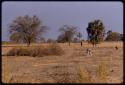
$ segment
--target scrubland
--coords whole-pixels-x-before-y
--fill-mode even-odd
[[[52,45],[46,43],[38,44],[33,43],[30,47],[27,47],[26,44],[2,44],[2,82],[5,83],[122,83],[123,81],[123,42],[105,42],[98,45],[96,46],[98,47],[93,48],[92,45],[85,42],[83,42],[83,46],[81,48],[80,43],[73,43],[69,46],[68,47],[68,43],[59,43]],[[19,53],[23,52],[22,53],[21,55],[12,53],[16,48],[20,48],[24,50],[19,51]],[[85,52],[87,48],[91,49],[93,55],[89,55]],[[118,50],[115,49],[116,44],[118,46]],[[35,56],[33,56],[33,52],[34,54]],[[26,53],[30,52],[29,53],[29,54]],[[39,54],[39,55],[35,55],[37,54]]]

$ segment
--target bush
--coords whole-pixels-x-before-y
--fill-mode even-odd
[[[64,52],[60,46],[54,43],[49,46],[50,49],[47,50],[50,51],[51,51],[52,55],[60,55],[64,53]]]
[[[51,44],[47,47],[42,47],[44,48],[38,47],[33,48],[31,52],[31,56],[38,56],[51,55],[62,55],[64,52],[61,47],[55,44]]]
[[[98,72],[98,76],[101,81],[106,82],[107,78],[109,73],[108,74],[108,69],[107,64],[103,63],[102,62],[99,66]]]
[[[77,83],[77,79],[76,74],[71,71],[71,67],[72,68],[75,66],[71,66],[67,63],[63,64],[61,64],[57,65],[52,68],[53,72],[53,74],[52,72],[49,76],[53,78],[54,79],[56,83],[71,83],[69,84],[73,83]]]
[[[121,34],[117,32],[113,32],[111,33],[107,36],[105,40],[108,41],[121,41],[122,39],[121,35],[119,35]]]
[[[78,69],[78,79],[80,83],[91,83],[91,78],[90,74],[86,68],[79,66]]]
[[[7,56],[29,56],[30,55],[30,51],[28,49],[24,48],[12,48],[7,54]]]
[[[40,57],[48,55],[61,55],[65,52],[61,49],[61,47],[55,44],[50,44],[49,46],[45,48],[46,47],[39,47],[41,46],[35,47],[28,48],[30,47],[24,48],[13,48],[6,54],[9,56],[31,56],[36,57],[36,56]]]

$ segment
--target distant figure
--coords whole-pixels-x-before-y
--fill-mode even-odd
[[[118,47],[116,45],[115,49],[118,50]]]
[[[87,48],[86,51],[88,55],[91,55],[92,54],[90,49]]]
[[[82,43],[81,41],[81,45],[82,47]]]

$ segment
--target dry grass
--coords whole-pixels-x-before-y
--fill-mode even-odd
[[[73,83],[74,81],[71,77],[71,72],[70,74],[69,66],[68,65],[64,66],[65,65],[58,65],[60,66],[56,66],[55,71],[52,77],[55,79],[56,83]]]
[[[123,80],[123,55],[123,51],[122,44],[120,43],[116,43],[114,44],[110,43],[108,48],[108,43],[104,43],[100,44],[97,48],[90,48],[91,46],[85,43],[84,43],[82,48],[79,44],[70,43],[72,44],[69,47],[67,43],[58,43],[57,46],[52,44],[48,44],[34,45],[29,47],[23,46],[25,47],[17,46],[12,46],[10,47],[6,46],[2,47],[2,52],[6,52],[11,50],[13,47],[18,48],[20,47],[26,49],[30,49],[31,53],[35,55],[33,56],[38,56],[37,54],[41,57],[32,57],[28,56],[27,57],[21,56],[20,57],[14,56],[13,57],[7,56],[3,56],[2,59],[2,82],[15,83],[121,83]],[[92,50],[92,56],[87,56],[85,52],[88,47]],[[54,49],[59,49],[61,48],[64,51],[61,56],[57,54],[53,55],[59,51]],[[115,50],[115,45],[119,46],[119,50]],[[46,57],[42,57],[40,56],[44,56]],[[113,72],[110,71],[113,70]],[[41,54],[38,53],[43,53]]]
[[[20,48],[12,48],[7,54],[7,56],[29,56],[30,54],[30,50],[26,49],[28,48],[24,48],[18,47]]]
[[[106,82],[108,79],[109,72],[107,64],[103,63],[102,62],[99,66],[97,73],[98,71],[98,75],[97,75],[101,81],[102,82]]]
[[[9,65],[4,66],[6,67],[2,67],[2,82],[5,83],[10,83],[12,76],[13,75],[9,72],[10,70],[9,69]]]
[[[30,56],[37,57],[35,56],[41,57],[47,55],[62,55],[64,52],[61,47],[55,44],[51,44],[47,47],[39,47],[41,46],[33,47],[15,47],[10,50],[7,54],[7,56]]]
[[[82,66],[78,66],[78,79],[80,83],[91,83],[91,78],[90,74],[87,69]]]

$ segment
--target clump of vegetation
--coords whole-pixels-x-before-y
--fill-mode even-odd
[[[71,73],[70,68],[71,67],[67,64],[68,65],[59,65],[54,68],[54,73],[52,74],[51,75],[52,78],[55,79],[56,83],[76,83],[77,79],[74,79],[77,77],[73,74],[75,73]]]
[[[57,68],[56,67],[56,71],[54,72],[56,72],[54,76],[53,77],[57,82],[58,83],[91,83],[91,78],[90,74],[86,68],[79,66],[75,69],[78,69],[76,70],[76,74],[71,72],[71,70],[67,68],[69,68],[69,66],[62,66],[64,67],[60,66]]]
[[[45,48],[46,47],[38,47],[40,46],[34,47],[32,47],[28,48],[30,47],[24,48],[13,48],[6,54],[9,56],[31,56],[36,57],[36,56],[40,57],[48,55],[62,55],[64,52],[61,47],[55,44],[53,44],[49,45],[49,46]]]
[[[105,63],[101,63],[99,66],[98,72],[98,76],[100,80],[105,82],[107,80],[108,74],[108,69],[106,64]]]
[[[55,43],[53,43],[50,45],[49,46],[50,49],[49,49],[52,53],[53,54],[58,55],[62,55],[64,52],[60,46]]]
[[[28,49],[19,47],[20,48],[14,47],[16,48],[12,48],[7,54],[7,56],[29,56],[30,55],[30,51]]]
[[[10,73],[9,66],[8,65],[4,66],[6,67],[2,66],[2,82],[5,83],[9,83],[11,81],[12,77],[13,77],[11,71]]]
[[[78,79],[80,83],[91,83],[91,78],[90,74],[87,69],[84,68],[80,66],[78,68]]]
[[[110,30],[105,40],[108,41],[121,41],[122,39],[122,38],[121,34],[117,32],[113,32],[111,31],[110,33]]]
[[[36,57],[34,56],[39,56],[39,57],[47,55],[62,55],[64,52],[61,47],[55,44],[51,44],[47,47],[42,47],[44,48],[40,47],[35,47],[32,49],[31,50],[31,56]]]
[[[88,34],[88,40],[95,48],[96,44],[97,44],[103,41],[105,34],[105,27],[102,21],[102,20],[97,19],[97,20],[92,21],[88,23],[88,28],[87,26],[86,30]]]

